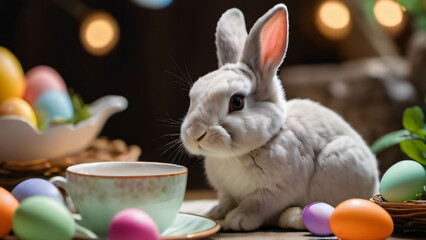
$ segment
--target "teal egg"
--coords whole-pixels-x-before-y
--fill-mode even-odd
[[[56,90],[48,90],[41,94],[37,99],[33,107],[39,124],[39,129],[44,129],[52,123],[57,122],[66,122],[72,119],[74,115],[73,105],[69,96],[68,93],[62,91]]]
[[[65,206],[50,198],[43,196],[34,196],[28,198],[21,202],[20,206],[16,210],[13,216],[13,230],[16,236],[21,240],[68,240],[73,238],[75,231],[75,222],[70,212]]]
[[[140,6],[152,9],[161,9],[166,7],[170,5],[173,1],[174,0],[132,0],[132,1]]]
[[[415,161],[409,160],[404,160],[395,164],[388,169],[383,176],[381,180],[380,187],[380,192],[383,198],[388,202],[402,202],[406,200],[415,200],[419,198],[415,195],[423,192],[426,185],[426,168],[421,164]]]

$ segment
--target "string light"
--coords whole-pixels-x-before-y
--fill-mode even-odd
[[[320,32],[325,36],[332,39],[340,39],[344,37],[349,33],[351,22],[351,16],[349,11],[345,4],[339,1],[335,0],[327,0],[322,3],[319,7],[317,11],[316,18],[316,24]]]
[[[101,56],[106,54],[112,50],[116,45],[118,41],[119,37],[119,28],[117,23],[115,19],[109,14],[105,12],[94,12],[86,17],[83,21],[80,27],[80,39],[85,49],[90,53],[94,55]]]

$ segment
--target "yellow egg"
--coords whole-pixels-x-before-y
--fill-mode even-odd
[[[14,97],[16,98],[10,98],[3,102],[0,106],[0,116],[7,115],[15,115],[23,117],[29,121],[35,126],[37,126],[37,121],[36,116],[33,110],[29,104],[24,100],[20,98]]]
[[[2,104],[6,99],[14,97],[22,97],[25,89],[25,80],[24,73],[22,67],[20,63],[13,53],[12,53],[7,49],[0,46],[0,104]]]

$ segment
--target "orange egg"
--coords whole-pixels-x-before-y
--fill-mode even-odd
[[[350,240],[362,239],[379,240],[383,240],[387,238],[392,234],[394,227],[392,219],[388,212],[378,205],[370,201],[362,199],[349,199],[339,204],[333,212],[330,218],[330,227],[332,231],[339,239]]]
[[[19,202],[13,197],[13,195],[6,190],[4,188],[0,187],[0,238],[3,238],[8,235],[12,228],[12,218],[15,211],[18,207],[19,206]]]
[[[34,126],[37,126],[37,119],[35,113],[30,105],[24,100],[20,98],[10,98],[3,102],[0,106],[0,116],[7,115],[15,115],[20,116],[26,119],[31,122]]]

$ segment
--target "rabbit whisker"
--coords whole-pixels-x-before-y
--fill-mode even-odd
[[[179,147],[180,154],[179,157],[179,164],[183,165],[184,164],[186,159],[185,156],[186,155],[187,155],[185,150],[184,149],[183,145],[182,143]]]
[[[185,160],[186,151],[184,150],[183,145],[181,142],[177,147],[175,151],[174,152],[175,157],[174,155],[172,162],[175,163],[182,165],[184,164]]]
[[[169,151],[174,147],[179,146],[177,145],[181,144],[181,140],[178,138],[177,138],[161,147],[161,149],[167,148],[161,153],[161,156],[168,152]]]
[[[179,70],[181,74],[182,74],[184,79],[180,78],[178,79],[182,79],[180,80],[185,81],[186,86],[187,84],[188,90],[192,87],[193,83],[192,79],[191,78],[187,69],[186,64],[185,65],[187,71],[185,74],[185,72],[177,63],[171,56],[170,54],[169,57],[175,65]]]
[[[168,115],[167,116],[163,118],[158,120],[159,122],[162,126],[171,127],[180,127],[182,122],[182,120],[181,119],[177,120],[173,118]]]
[[[192,86],[194,82],[189,72],[186,62],[184,60],[184,64],[186,72],[187,75],[185,76],[188,76],[189,79],[188,79],[191,84],[191,86]]]
[[[178,76],[178,75],[175,74],[167,70],[165,70],[163,71],[177,78],[182,81],[173,81],[178,84],[182,87],[183,90],[188,91],[190,90],[188,89],[190,89],[192,85],[188,82],[188,80]]]

